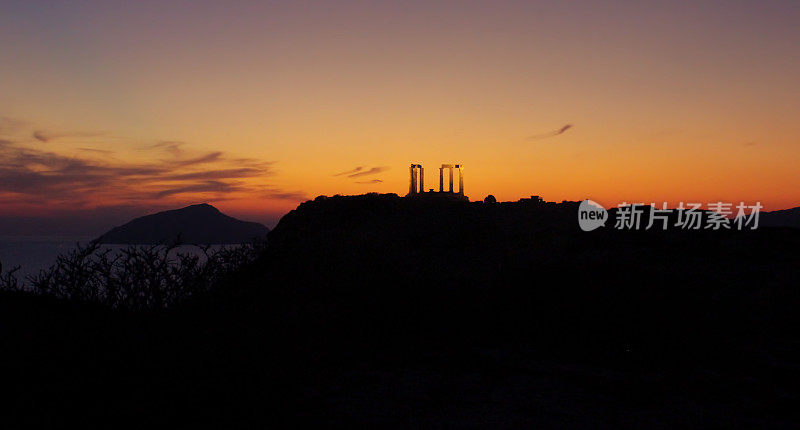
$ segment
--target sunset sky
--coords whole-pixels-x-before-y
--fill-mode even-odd
[[[493,193],[499,200],[514,200],[536,194],[550,201],[592,199],[608,206],[623,202],[761,202],[768,211],[800,205],[800,1],[681,1],[568,1],[400,2],[78,1],[0,1],[0,221],[14,219],[15,233],[26,234],[19,218],[78,220],[101,231],[134,215],[205,201],[232,215],[274,226],[280,215],[318,194],[407,193],[409,163],[423,163],[429,186],[433,187],[440,163],[464,163],[466,194],[474,201]]]

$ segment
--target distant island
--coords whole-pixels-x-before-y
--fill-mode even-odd
[[[121,226],[116,227],[99,237],[96,241],[106,244],[154,244],[174,242],[179,239],[183,243],[210,244],[227,244],[244,242],[259,238],[265,237],[269,231],[267,227],[259,223],[239,220],[224,214],[210,204],[202,203],[174,210],[165,211],[137,218]]]

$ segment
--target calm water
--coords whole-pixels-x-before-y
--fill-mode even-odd
[[[29,275],[36,274],[41,270],[49,267],[55,263],[58,255],[68,253],[75,249],[78,243],[83,244],[89,241],[91,237],[0,237],[0,261],[2,265],[3,273],[18,265],[22,267],[16,274],[18,279],[23,280]],[[202,251],[197,247],[190,245],[183,245],[171,251],[170,255],[181,253],[202,255]],[[103,248],[117,250],[128,247],[125,245],[103,245]],[[211,248],[216,249],[225,246],[238,246],[236,245],[216,245]]]

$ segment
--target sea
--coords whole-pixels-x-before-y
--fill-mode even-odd
[[[56,263],[58,256],[75,250],[78,245],[86,245],[93,237],[73,236],[0,236],[0,264],[2,264],[2,272],[5,273],[19,265],[19,270],[14,273],[19,281],[23,281],[29,276],[34,275]],[[198,247],[191,245],[182,245],[171,251],[170,256],[180,253],[189,254],[204,255]],[[102,245],[101,249],[110,249],[114,252],[125,248],[129,245]],[[214,245],[211,249],[218,249],[224,247],[240,246],[235,244],[229,245]]]

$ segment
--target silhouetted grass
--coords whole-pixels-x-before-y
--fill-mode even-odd
[[[202,255],[196,253],[172,252],[179,244],[142,246],[131,246],[118,250],[103,248],[98,242],[91,242],[85,245],[78,244],[70,253],[58,255],[56,263],[21,282],[16,276],[19,266],[3,273],[0,264],[0,291],[25,291],[38,295],[99,304],[115,308],[134,310],[154,310],[170,308],[200,293],[209,291],[223,279],[257,258],[264,244],[257,242],[213,249],[208,245],[194,245],[202,251]]]

